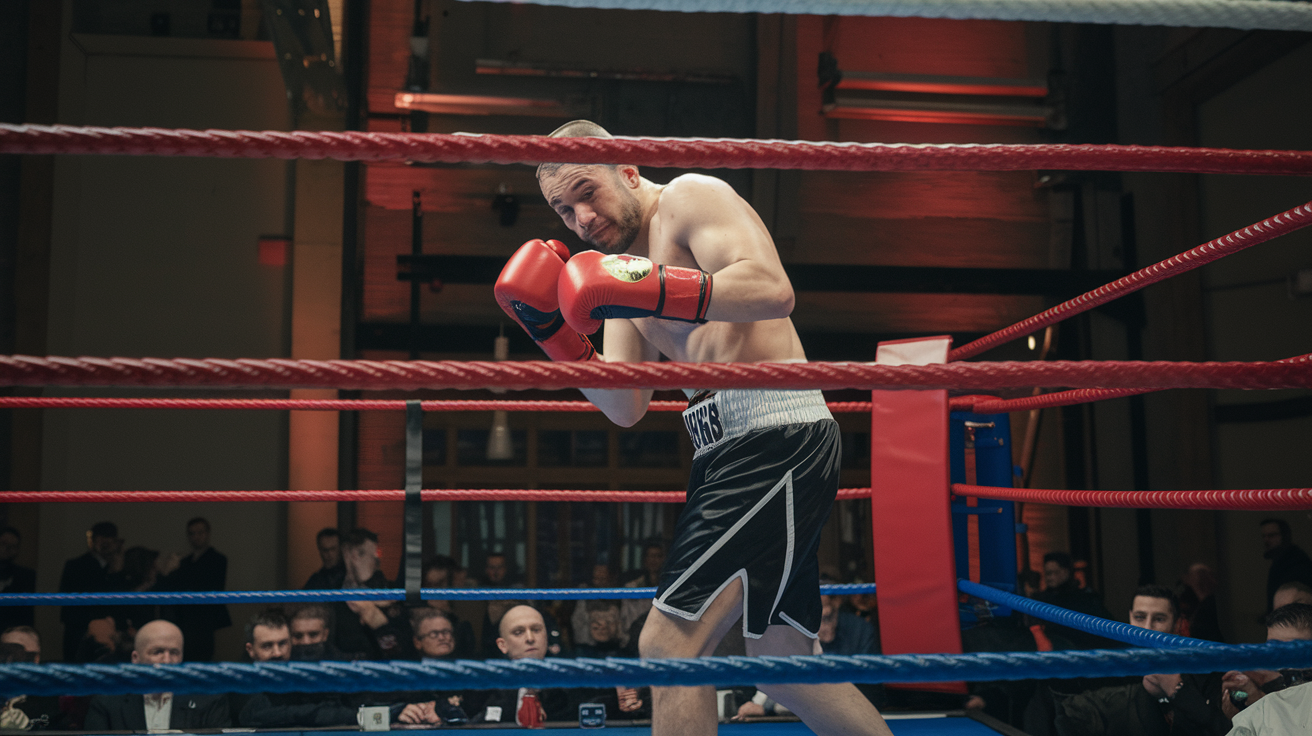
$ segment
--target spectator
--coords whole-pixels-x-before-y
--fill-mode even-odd
[[[1203,563],[1194,563],[1182,579],[1184,586],[1178,597],[1181,610],[1180,634],[1206,640],[1224,643],[1225,639],[1220,629],[1217,603],[1215,595],[1217,584],[1215,575],[1209,566]]]
[[[816,638],[822,653],[839,655],[878,654],[880,650],[877,632],[872,624],[856,614],[842,609],[844,600],[841,596],[821,595],[822,615]],[[737,711],[738,719],[789,714],[788,710],[768,697],[764,692],[758,690],[751,700],[742,704]],[[859,690],[874,702],[882,701],[883,692],[881,686],[859,685]],[[832,584],[833,580],[825,579],[822,584]]]
[[[1274,608],[1274,594],[1283,585],[1290,582],[1298,582],[1312,586],[1312,561],[1302,549],[1293,544],[1290,526],[1286,520],[1272,518],[1261,521],[1260,526],[1261,535],[1265,550],[1264,558],[1271,561],[1267,579],[1267,614],[1271,613]]]
[[[1220,673],[1205,674],[1149,674],[1129,683],[1098,688],[1075,694],[1054,693],[1046,687],[1041,688],[1035,699],[1050,703],[1052,711],[1051,731],[1032,720],[1034,713],[1027,715],[1026,730],[1035,734],[1055,732],[1058,736],[1146,736],[1153,734],[1179,733],[1201,736],[1222,736],[1229,728],[1228,719],[1221,710],[1222,680]],[[1174,632],[1179,624],[1179,605],[1175,594],[1165,586],[1147,585],[1136,589],[1130,608],[1129,623],[1135,627],[1166,633]]]
[[[161,559],[158,551],[139,546],[127,549],[123,555],[123,588],[131,592],[145,592],[153,590],[159,577]],[[159,618],[157,604],[116,606],[114,616],[117,629],[134,636],[137,629],[146,623]]]
[[[232,709],[237,715],[238,725],[249,728],[270,728],[352,726],[356,725],[357,706],[348,702],[345,697],[337,697],[325,694],[297,693],[257,693],[253,694],[233,694]],[[255,615],[246,625],[246,651],[252,662],[267,662],[290,661],[292,652],[290,628],[285,617],[279,611],[269,610]]]
[[[511,578],[509,574],[509,567],[506,555],[501,552],[494,552],[487,555],[485,561],[483,581],[482,587],[489,587],[496,588],[511,587]]]
[[[594,644],[589,630],[590,624],[587,602],[578,601],[571,614],[571,626],[574,644],[576,649]],[[597,588],[609,588],[615,585],[614,576],[609,565],[601,564],[595,564],[590,579],[590,587]]]
[[[211,526],[205,518],[197,517],[187,521],[186,532],[192,552],[179,560],[177,564],[156,586],[157,590],[207,592],[224,590],[226,586],[227,557],[210,546]],[[165,615],[183,630],[188,649],[186,656],[189,661],[212,661],[214,651],[214,634],[216,630],[230,626],[231,620],[226,606],[221,604],[173,606]],[[174,565],[166,565],[166,570]]]
[[[318,604],[308,604],[295,609],[289,620],[289,626],[291,641],[291,659],[297,661],[347,661],[355,658],[342,652],[330,641],[331,627],[331,613],[326,606]]]
[[[577,656],[600,658],[616,656],[621,657],[637,657],[636,638],[631,636],[622,626],[620,604],[615,600],[598,600],[586,602],[582,607],[588,618],[588,633],[591,644],[576,645],[575,652]]]
[[[1272,600],[1274,609],[1278,609],[1293,603],[1312,604],[1312,586],[1299,582],[1290,582],[1284,584],[1277,589]]]
[[[11,526],[0,526],[0,593],[7,594],[35,593],[35,571],[30,568],[20,566],[14,563],[20,552],[21,534]],[[34,608],[30,606],[0,606],[0,630],[18,626],[31,626],[34,622]]]
[[[94,696],[91,700],[85,724],[86,731],[152,731],[226,728],[231,725],[227,697],[220,695],[186,695],[175,698],[171,692],[164,693]],[[144,624],[136,635],[131,662],[139,664],[177,664],[183,661],[184,635],[177,626],[162,619]]]
[[[12,694],[0,699],[0,729],[21,731],[32,730],[67,730],[71,725],[69,720],[59,707],[59,698],[55,696],[32,696]],[[11,629],[0,636],[0,663],[25,663],[38,664],[40,659],[39,641],[34,630],[25,626],[20,628],[29,631],[31,635],[11,636]],[[30,648],[35,642],[36,648]]]
[[[1233,720],[1234,736],[1276,735],[1306,733],[1308,724],[1312,721],[1312,689],[1305,685],[1312,676],[1312,670],[1283,670],[1279,672],[1266,671],[1225,673],[1223,707]],[[1268,641],[1289,641],[1312,640],[1312,604],[1292,603],[1275,609],[1267,618]],[[1244,693],[1242,711],[1235,705],[1233,695],[1240,692]]]
[[[477,722],[514,722],[524,725],[532,721],[577,721],[579,704],[585,702],[600,702],[607,706],[607,713],[636,713],[646,705],[633,688],[617,688],[604,690],[562,689],[535,690],[521,688],[516,690],[491,691],[482,710],[473,720]],[[518,605],[505,612],[500,621],[497,647],[509,659],[545,659],[548,653],[548,633],[546,624],[541,613],[528,605]],[[531,694],[536,697],[538,712],[535,719],[529,711],[532,706],[525,696]]]
[[[655,587],[659,584],[661,570],[665,564],[666,552],[664,543],[658,540],[651,540],[644,545],[641,570],[624,583],[624,587]],[[642,598],[640,599],[625,599],[622,604],[621,612],[622,624],[627,631],[634,631],[637,622],[644,621],[652,606],[652,598]]]
[[[384,659],[407,658],[411,655],[411,633],[402,607],[395,604],[381,604],[369,601],[350,601],[335,604],[333,639],[337,649],[348,654],[360,654],[369,659]],[[389,588],[391,584],[380,570],[377,546],[378,536],[367,529],[357,528],[342,539],[342,552],[346,570],[344,588]]]
[[[415,649],[423,661],[446,660],[456,659],[456,633],[452,620],[446,612],[433,608],[423,607],[415,610],[412,615],[412,625]],[[398,716],[398,720],[404,723],[421,724],[449,723],[456,724],[467,722],[468,718],[464,707],[469,696],[459,692],[430,692],[426,693],[411,693],[406,699],[412,701]],[[482,697],[480,693],[474,692],[473,696],[480,704]]]
[[[1112,616],[1095,594],[1079,588],[1074,578],[1074,564],[1070,555],[1062,552],[1050,552],[1044,555],[1044,590],[1035,596],[1036,600],[1063,608],[1108,619]],[[1072,648],[1083,649],[1103,648],[1116,645],[1101,637],[1056,624],[1044,623],[1044,630],[1050,638],[1055,637],[1070,642]]]
[[[116,525],[110,522],[99,522],[86,533],[88,552],[65,563],[60,579],[59,592],[84,593],[122,590],[123,540],[119,539]],[[79,646],[92,620],[103,619],[113,614],[108,606],[66,606],[61,609],[60,620],[64,624],[63,655],[66,661],[77,662],[86,660],[80,659]]]
[[[469,658],[475,656],[477,639],[470,623],[457,614],[452,600],[426,600],[423,606],[442,612],[452,624],[455,632],[455,658]],[[457,566],[454,559],[445,555],[436,555],[425,563],[422,570],[423,587],[443,589],[458,587],[453,584],[453,575]]]
[[[316,540],[316,546],[323,566],[311,575],[307,580],[303,588],[309,590],[333,590],[342,588],[347,573],[342,559],[340,547],[340,536],[338,530],[334,528],[324,528],[317,533]]]
[[[39,633],[32,626],[20,625],[5,629],[0,635],[0,644],[15,644],[21,646],[28,654],[32,655],[31,659],[32,663],[41,663],[41,645]]]

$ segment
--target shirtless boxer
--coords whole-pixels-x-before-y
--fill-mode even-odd
[[[663,186],[642,178],[635,166],[544,164],[537,170],[542,193],[567,226],[594,249],[572,257],[559,241],[529,241],[511,258],[495,285],[498,302],[554,360],[657,361],[662,354],[678,362],[801,362],[806,356],[789,317],[795,298],[767,228],[748,204],[720,179],[686,174]],[[749,655],[814,654],[821,615],[816,552],[821,530],[837,492],[840,435],[819,391],[752,391],[695,392],[683,417],[696,449],[685,507],[639,645],[644,659],[709,656],[741,615]],[[891,734],[876,710],[851,684],[765,685],[760,688],[800,716],[816,734]],[[653,735],[715,733],[715,691],[706,687],[653,688]],[[630,427],[646,413],[652,390],[584,390],[585,395],[615,423]],[[603,128],[587,121],[574,121],[553,132],[552,137],[611,137]],[[604,351],[597,354],[587,337],[605,322]]]

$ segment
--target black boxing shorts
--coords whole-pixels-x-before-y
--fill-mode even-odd
[[[661,575],[654,606],[667,614],[695,622],[733,578],[743,583],[743,634],[758,639],[769,625],[786,624],[815,639],[821,618],[817,553],[821,532],[839,487],[841,436],[820,391],[731,390],[696,394],[683,416],[696,450],[688,487],[688,501],[677,522],[673,544]]]

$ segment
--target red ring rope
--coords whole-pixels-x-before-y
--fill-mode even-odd
[[[164,399],[73,397],[0,397],[0,409],[85,409],[89,408],[110,409],[265,410],[320,411],[397,411],[406,409],[405,400],[303,400],[281,399]],[[422,411],[492,411],[496,410],[534,412],[592,412],[601,411],[588,401],[433,400],[420,402]],[[832,413],[858,413],[871,411],[871,402],[827,402]],[[683,411],[688,407],[685,401],[651,401],[648,410],[662,412]]]
[[[1312,488],[1293,489],[1219,490],[1193,491],[1120,491],[1024,489],[953,484],[952,491],[954,495],[1006,501],[1109,508],[1146,508],[1212,510],[1258,510],[1267,511],[1312,509]]]
[[[616,163],[675,168],[760,168],[867,171],[926,170],[1028,170],[1047,169],[1284,175],[1312,175],[1312,153],[1301,151],[1264,151],[1119,145],[893,144],[726,139],[614,138],[548,138],[540,136],[469,135],[357,132],[204,130],[21,125],[0,124],[0,153],[189,156],[232,158],[294,158],[374,161],[405,160],[420,162],[530,164],[543,162]]]
[[[290,490],[248,491],[219,490],[215,491],[15,491],[2,493],[4,502],[64,502],[68,503],[121,502],[161,503],[176,502],[260,502],[283,501],[403,501],[405,490]],[[683,503],[685,499],[685,491],[542,490],[491,489],[421,490],[422,501],[522,501],[547,502]],[[870,497],[870,488],[850,488],[838,490],[837,500],[854,500]]]
[[[1084,312],[1155,283],[1312,224],[1312,202],[1309,202],[1150,266],[1063,303],[1025,320],[950,351],[948,360],[960,360],[977,355],[995,346],[1026,335],[1080,313]]]
[[[451,361],[327,361],[276,359],[39,358],[32,356],[0,356],[0,386],[126,386],[381,389],[478,389],[496,387],[515,389],[617,388],[872,389],[948,389],[983,390],[1014,387],[1061,386],[1076,388],[1207,388],[1252,389],[1301,388],[1312,386],[1312,363],[1217,363],[1098,361],[1068,362],[1056,361],[954,363],[919,366],[890,366],[861,363],[640,363],[520,361],[457,362]]]
[[[1066,406],[1151,393],[1154,389],[1078,389],[1008,400],[1004,400],[988,396],[971,396],[953,397],[950,401],[950,411],[966,411],[982,414],[1005,413]],[[1277,361],[1285,363],[1303,363],[1312,361],[1312,354],[1306,354]]]

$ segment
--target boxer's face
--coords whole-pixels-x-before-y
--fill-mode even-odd
[[[640,182],[636,168],[631,166],[568,165],[544,175],[540,183],[544,197],[571,230],[590,246],[604,253],[621,253],[627,251],[637,238],[642,226],[642,208],[634,193]]]

